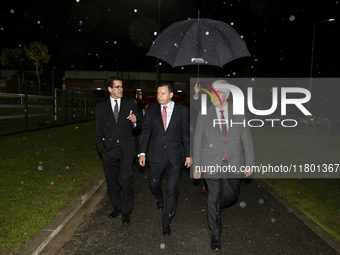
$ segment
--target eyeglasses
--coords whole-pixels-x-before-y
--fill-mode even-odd
[[[123,86],[112,86],[112,88],[121,89],[123,89]]]
[[[228,92],[220,91],[215,91],[219,94],[226,94]]]

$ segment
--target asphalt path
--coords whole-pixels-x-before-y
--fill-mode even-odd
[[[131,224],[126,226],[121,225],[121,214],[113,220],[107,219],[112,210],[108,195],[105,181],[77,213],[52,240],[43,250],[40,254],[77,254],[81,255],[92,254],[203,254],[215,253],[209,247],[211,235],[207,223],[206,196],[200,195],[200,181],[191,179],[188,171],[184,169],[181,174],[180,191],[177,210],[171,225],[172,234],[168,237],[162,236],[162,213],[157,211],[156,202],[148,186],[149,169],[135,166],[134,171],[134,181],[135,203],[131,218]],[[242,182],[238,201],[222,211],[223,232],[221,237],[222,241],[222,249],[221,254],[286,254],[340,254],[294,213],[295,209],[283,204],[256,179],[250,179]],[[165,176],[162,185],[165,193]],[[245,203],[244,209],[240,205],[241,201]]]

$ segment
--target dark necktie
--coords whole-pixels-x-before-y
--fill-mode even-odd
[[[168,107],[164,106],[163,105],[162,117],[164,128],[165,132],[166,131],[167,125],[167,113],[166,108]]]
[[[227,127],[226,123],[223,123],[222,125],[221,123],[222,133],[225,139],[227,136],[227,132],[228,134]],[[223,119],[225,119],[224,114],[223,115],[224,110],[220,110],[221,114],[221,119],[225,120]],[[226,148],[224,154],[224,159],[227,160],[228,160]]]
[[[117,123],[118,121],[119,112],[118,109],[118,104],[117,100],[113,100],[115,101],[114,114],[114,116]]]

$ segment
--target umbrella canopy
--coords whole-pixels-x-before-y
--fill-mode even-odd
[[[178,103],[186,105],[190,104],[189,100],[182,96],[176,95],[175,94],[172,98],[172,100]]]
[[[146,96],[142,98],[137,102],[140,103],[152,103],[150,104],[156,103],[158,102],[156,97],[152,96]]]
[[[199,64],[204,65],[222,66],[229,62],[238,58],[251,56],[244,41],[236,31],[230,26],[224,22],[208,19],[188,19],[188,20],[177,22],[166,28],[157,38],[147,54],[147,56],[152,56],[164,60],[174,67],[179,66]]]

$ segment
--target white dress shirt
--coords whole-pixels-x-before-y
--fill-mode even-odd
[[[114,109],[116,104],[115,100],[117,100],[118,108],[118,112],[120,112],[120,110],[121,98],[115,99],[111,96],[110,95],[110,99],[112,110],[114,113]]]
[[[224,110],[223,114],[226,121],[227,121],[226,126],[227,124],[227,131],[229,131],[229,123],[228,108],[228,104],[227,101],[223,109],[221,109],[217,107],[215,107],[218,119],[222,118],[221,117],[221,112],[219,111]],[[222,132],[222,127],[220,123],[220,128]]]
[[[174,107],[174,101],[171,100],[167,105],[164,105],[168,108],[166,108],[167,114],[167,123],[166,127],[167,129],[171,118]],[[161,115],[163,111],[163,105],[160,105],[161,109]]]

